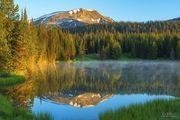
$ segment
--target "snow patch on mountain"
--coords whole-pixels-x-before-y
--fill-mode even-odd
[[[81,19],[76,19],[79,21],[84,21]]]
[[[91,11],[95,11],[92,9],[86,9],[84,10]]]
[[[104,16],[95,10],[82,8],[77,8],[79,9],[75,9],[68,11],[56,12],[49,14],[44,15],[39,18],[35,19],[34,21],[35,25],[37,25],[41,23],[44,25],[53,25],[58,26],[64,28],[69,28],[79,26],[90,24],[94,24],[99,23],[97,24],[112,22],[114,21],[111,18]]]
[[[42,24],[43,23],[49,19],[49,18],[58,14],[63,13],[61,12],[55,12],[53,13],[47,14],[35,19],[34,21],[39,21],[40,19]]]
[[[70,11],[69,10],[69,14],[72,14],[70,15],[75,14],[81,11],[81,9],[75,9]]]
[[[95,19],[91,18],[91,21],[94,22],[100,23],[101,22],[101,18]]]
[[[75,20],[69,19],[62,19],[64,20],[60,20],[55,24],[60,25],[66,23],[70,23],[74,21]]]

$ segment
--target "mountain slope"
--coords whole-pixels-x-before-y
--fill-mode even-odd
[[[168,20],[168,21],[172,21],[172,22],[176,21],[180,21],[180,17],[178,18],[176,18]]]
[[[95,10],[86,9],[78,8],[80,9],[76,9],[68,11],[60,12],[56,12],[42,16],[39,18],[35,19],[35,24],[37,25],[41,23],[44,25],[53,25],[58,26],[64,28],[68,28],[73,27],[80,26],[88,24],[95,24],[110,23],[114,21],[110,18],[102,15]]]
[[[84,108],[96,106],[98,104],[111,98],[112,97],[114,96],[111,94],[107,95],[103,95],[96,93],[85,93],[75,96],[71,96],[71,94],[67,96],[63,95],[64,96],[60,95],[52,95],[46,96],[46,98],[44,99],[51,100],[53,102],[57,103],[61,103],[69,105],[76,107]]]

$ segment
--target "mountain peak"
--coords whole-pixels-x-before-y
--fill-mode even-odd
[[[96,24],[109,23],[114,21],[112,19],[101,14],[95,10],[91,9],[79,8],[78,9],[74,9],[69,11],[60,12],[56,12],[42,16],[34,20],[36,25],[41,23],[45,25],[53,25],[58,26],[63,28],[67,28],[81,26],[88,24]]]
[[[79,8],[78,9],[74,9],[69,11],[69,14],[77,14],[79,12],[84,11],[88,11],[92,12],[93,11],[97,11],[92,9]]]
[[[177,18],[176,18],[168,20],[168,21],[172,21],[172,22],[176,21],[180,21],[180,17],[179,17]]]

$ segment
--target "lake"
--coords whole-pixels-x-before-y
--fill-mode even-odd
[[[51,114],[54,120],[98,120],[99,114],[108,110],[114,110],[122,107],[126,107],[133,104],[143,103],[157,99],[172,99],[180,95],[180,62],[160,61],[134,61],[130,62],[110,61],[88,61],[86,62],[75,62],[77,63],[60,62],[55,65],[46,65],[38,66],[33,70],[29,72],[29,76],[28,80],[24,83],[15,87],[7,92],[9,97],[13,98],[14,102],[31,110],[35,113],[43,112],[47,112]]]

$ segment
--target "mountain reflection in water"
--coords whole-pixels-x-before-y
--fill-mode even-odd
[[[11,95],[10,97],[14,99],[14,101],[31,109],[34,105],[34,99],[37,98],[42,102],[43,100],[50,101],[61,104],[65,104],[70,105],[76,107],[81,107],[83,108],[97,105],[103,101],[107,100],[115,95],[129,95],[142,94],[155,95],[180,96],[180,66],[179,62],[171,62],[161,61],[129,62],[107,61],[95,61],[91,62],[85,62],[73,63],[61,62],[55,65],[47,65],[37,66],[34,70],[30,71],[28,81],[8,91]]]

